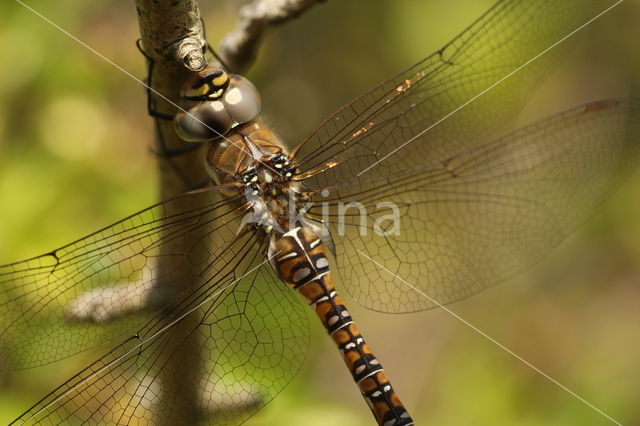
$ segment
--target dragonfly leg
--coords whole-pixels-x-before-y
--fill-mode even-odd
[[[201,188],[207,185],[208,180],[193,182],[188,176],[171,158],[194,152],[199,149],[202,144],[196,143],[186,143],[176,148],[168,149],[164,136],[164,132],[160,130],[160,125],[159,121],[173,121],[174,115],[162,113],[155,109],[154,93],[152,89],[152,81],[155,65],[155,61],[150,55],[146,53],[139,38],[136,43],[138,49],[148,62],[148,75],[146,80],[147,108],[148,115],[156,119],[157,148],[150,148],[150,152],[154,155],[165,161],[168,165],[184,183],[186,187],[192,190]]]
[[[147,110],[149,115],[154,118],[169,121],[173,119],[173,115],[166,114],[155,110],[155,103],[153,99],[152,83],[152,79],[155,63],[154,59],[150,55],[146,53],[142,45],[141,39],[136,40],[136,46],[140,52],[144,57],[147,61],[149,65],[147,78],[145,84],[147,96]]]

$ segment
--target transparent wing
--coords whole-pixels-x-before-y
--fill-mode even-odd
[[[189,249],[197,246],[213,258],[220,257],[240,225],[236,218],[242,207],[236,200],[219,200],[216,196],[219,191],[214,188],[185,195],[151,207],[73,243],[45,255],[0,267],[0,340],[3,350],[2,369],[19,369],[50,363],[130,334],[148,319],[146,312],[118,312],[128,305],[145,305],[159,307],[169,302],[161,300],[166,290],[152,290],[153,287],[174,289],[201,265],[201,260],[188,257]],[[154,294],[155,300],[142,300],[150,294]]]
[[[551,71],[558,58],[564,55],[570,40],[561,41],[615,2],[608,0],[575,0],[559,1],[504,0],[499,2],[451,42],[435,53],[348,104],[327,120],[293,151],[306,185],[313,189],[363,182],[447,158],[482,144],[515,114],[533,92],[534,87]],[[327,169],[324,173],[314,174],[318,169]]]
[[[197,424],[235,425],[241,423],[274,397],[286,385],[299,369],[308,346],[306,317],[303,306],[289,288],[275,277],[264,257],[265,241],[260,241],[261,236],[249,232],[240,236],[227,246],[223,258],[209,258],[210,266],[199,277],[195,287],[202,290],[189,295],[163,316],[150,320],[139,331],[48,395],[21,416],[16,422],[43,422],[49,424],[92,422],[111,424]],[[168,362],[178,356],[181,363]]]
[[[511,277],[531,266],[587,218],[597,205],[637,166],[640,155],[640,104],[636,101],[604,101],[580,107],[552,117],[484,145],[419,166],[410,165],[398,172],[350,186],[339,186],[310,210],[311,214],[327,219],[336,245],[338,267],[345,286],[358,301],[375,310],[394,312],[417,311],[458,300]],[[379,262],[419,290],[412,289],[377,266],[362,254]]]

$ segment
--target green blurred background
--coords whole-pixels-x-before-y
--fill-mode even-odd
[[[146,116],[144,91],[138,84],[12,0],[0,3],[0,264],[18,260],[50,250],[145,207],[156,200],[156,164],[152,154],[152,121]],[[580,231],[533,269],[510,282],[453,305],[452,310],[626,426],[640,423],[640,308],[640,172],[636,174]],[[312,130],[323,118],[356,95],[442,46],[493,3],[488,0],[423,1],[411,0],[331,0],[269,35],[249,76],[263,93],[264,112],[275,128],[293,143]],[[612,422],[442,310],[398,316],[370,312],[345,298],[418,425],[606,425]],[[526,107],[519,121],[524,123],[594,99],[640,96],[640,0],[628,0],[590,26],[572,52]],[[247,423],[252,425],[317,424],[371,425],[371,416],[331,342],[317,324],[312,322],[313,345],[303,370],[281,395]],[[133,1],[33,0],[28,4],[139,78],[145,78],[145,63],[133,44],[139,35]],[[0,392],[0,422],[6,422],[92,359],[86,354],[52,367],[3,374]],[[210,43],[214,45],[233,27],[241,1],[201,1]]]

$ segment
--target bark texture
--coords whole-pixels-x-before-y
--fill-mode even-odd
[[[151,105],[156,112],[169,116],[175,114],[181,84],[191,72],[202,70],[207,64],[203,53],[205,44],[202,23],[197,3],[193,0],[164,1],[150,0],[136,0],[142,47],[149,60],[149,78]],[[156,404],[166,424],[196,424],[200,415],[200,388],[202,377],[201,344],[196,333],[189,332],[197,325],[197,315],[189,315],[169,330],[173,335],[170,344],[162,350],[161,368],[159,372],[162,391]],[[193,151],[173,156],[168,154],[184,149],[186,143],[177,136],[171,120],[156,119],[156,150],[159,156],[160,199],[169,199],[190,189],[205,178],[201,160],[204,146],[195,146]],[[146,299],[156,306],[166,306],[167,302],[177,301],[192,288],[200,271],[189,266],[189,262],[182,262],[179,266],[179,278],[164,282],[161,278],[172,274],[166,271],[177,266],[163,263],[155,265],[156,279],[150,289],[151,297]],[[159,258],[171,259],[170,252],[185,250],[189,236],[161,246]],[[204,253],[191,253],[190,255],[200,256]]]

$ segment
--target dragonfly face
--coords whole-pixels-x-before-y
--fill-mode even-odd
[[[177,132],[185,141],[194,142],[200,142],[210,140],[226,134],[237,125],[251,121],[259,114],[261,106],[260,96],[255,86],[245,78],[238,75],[230,75],[219,69],[208,69],[194,75],[191,80],[187,82],[181,92],[183,100],[181,104],[183,110],[177,113],[174,119],[175,128]]]
[[[215,101],[221,99],[230,82],[230,78],[226,71],[219,69],[207,69],[193,75],[192,80],[187,82],[181,92],[181,96],[187,100],[194,101]]]

